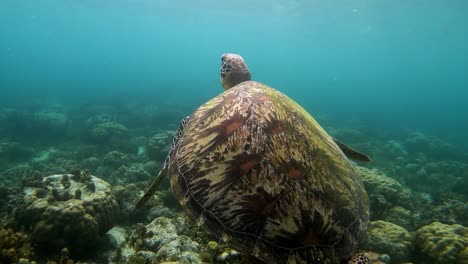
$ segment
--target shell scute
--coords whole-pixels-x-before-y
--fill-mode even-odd
[[[175,195],[190,216],[195,219],[217,239],[228,241],[230,245],[245,254],[251,254],[265,261],[275,263],[311,263],[315,260],[326,259],[333,263],[350,256],[357,242],[362,239],[369,219],[367,199],[363,186],[352,166],[331,138],[303,108],[280,92],[256,82],[244,82],[218,96],[200,107],[191,117],[180,140],[175,149],[169,169],[169,175]]]

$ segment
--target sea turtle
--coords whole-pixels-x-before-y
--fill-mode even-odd
[[[182,121],[173,142],[172,148],[160,172],[136,206],[141,207],[152,195],[164,176],[168,176],[173,193],[188,215],[216,239],[223,241],[240,252],[261,263],[338,263],[348,261],[352,263],[370,263],[363,253],[353,253],[366,232],[369,220],[369,212],[367,196],[362,183],[346,156],[367,162],[370,158],[331,138],[306,110],[284,94],[259,82],[252,81],[248,68],[241,56],[233,54],[222,54],[221,79],[224,92],[201,106],[191,115]]]

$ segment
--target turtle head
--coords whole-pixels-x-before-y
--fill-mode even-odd
[[[251,75],[249,70],[245,62],[241,56],[236,54],[223,54],[221,57],[221,67],[220,72],[222,85],[225,91],[235,86],[240,83],[251,80]]]

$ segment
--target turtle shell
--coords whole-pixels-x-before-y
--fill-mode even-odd
[[[239,84],[200,106],[191,116],[180,139],[172,152],[168,172],[172,189],[176,197],[188,215],[218,240],[223,241],[243,254],[250,255],[268,263],[337,263],[351,256],[357,245],[362,239],[366,231],[369,219],[368,203],[363,184],[350,163],[332,139],[304,109],[284,94],[261,83],[250,81]]]

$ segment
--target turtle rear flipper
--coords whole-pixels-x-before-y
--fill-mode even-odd
[[[354,160],[368,162],[373,160],[368,156],[346,145],[340,141],[334,138],[333,139],[334,141],[347,157]]]
[[[373,262],[367,257],[365,253],[359,250],[356,250],[353,255],[345,262],[342,264],[372,264]]]
[[[189,119],[189,115],[186,118],[182,119],[177,130],[175,135],[169,152],[165,160],[161,169],[158,174],[144,194],[136,204],[136,208],[141,208],[152,196],[156,191],[164,178],[164,176],[167,176],[168,168],[173,150],[174,150],[182,134]]]
[[[163,166],[163,168],[158,174],[151,184],[149,188],[146,190],[144,194],[136,204],[136,208],[141,208],[152,196],[156,191],[167,173],[168,164],[165,162]]]

